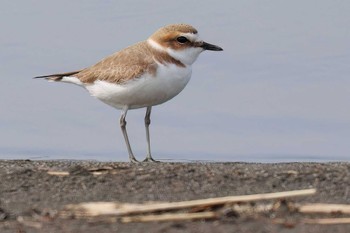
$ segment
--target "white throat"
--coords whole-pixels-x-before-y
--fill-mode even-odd
[[[191,47],[181,50],[174,50],[169,48],[166,50],[170,56],[171,56],[186,65],[191,65],[195,62],[199,55],[203,50],[203,49],[198,47],[194,48],[195,47]]]

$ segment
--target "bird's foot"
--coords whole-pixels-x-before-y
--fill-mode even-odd
[[[151,157],[146,157],[145,161],[144,159],[143,162],[156,163],[161,162],[156,160],[155,160]]]
[[[131,158],[130,159],[130,163],[135,163],[133,164],[140,163],[140,161],[139,161],[134,157],[133,157]]]

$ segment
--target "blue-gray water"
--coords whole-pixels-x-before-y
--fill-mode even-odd
[[[39,1],[29,0],[25,1],[1,1],[0,17],[0,159],[86,159],[127,161],[127,153],[119,126],[119,112],[89,96],[82,88],[67,84],[49,83],[43,80],[32,80],[34,76],[79,69],[93,64],[102,58],[131,44],[145,39],[157,29],[165,24],[184,22],[195,26],[204,40],[221,46],[225,50],[219,53],[203,52],[193,67],[193,75],[189,84],[181,94],[172,100],[153,109],[151,131],[153,153],[155,158],[174,160],[245,161],[265,162],[349,160],[350,150],[350,64],[350,1],[323,0],[305,1],[244,1],[140,1],[136,4],[129,1]],[[131,143],[138,158],[144,157],[146,148],[142,109],[129,112],[127,120]]]

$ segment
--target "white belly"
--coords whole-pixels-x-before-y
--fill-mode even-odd
[[[122,85],[114,84],[104,81],[96,81],[92,84],[86,85],[85,87],[91,94],[105,103],[119,109],[123,109],[126,105],[130,109],[140,108],[144,107],[157,105],[166,102],[174,97],[182,91],[190,79],[191,75],[191,66],[184,67],[180,67],[173,65],[163,65],[159,64],[157,71],[156,76],[146,74],[134,80],[132,80]]]

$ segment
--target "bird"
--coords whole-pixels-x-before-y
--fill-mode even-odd
[[[147,154],[143,162],[159,162],[152,158],[151,150],[149,126],[151,122],[151,111],[153,106],[159,105],[171,99],[177,95],[185,88],[191,77],[192,69],[192,65],[196,60],[201,52],[206,50],[215,51],[222,51],[223,49],[216,45],[205,42],[199,37],[198,32],[192,25],[180,23],[168,25],[161,28],[156,31],[147,39],[125,48],[103,59],[90,67],[75,71],[38,76],[33,78],[43,78],[52,82],[57,82],[75,84],[82,87],[88,91],[90,95],[115,108],[121,110],[120,122],[120,126],[125,142],[129,157],[130,162],[139,162],[135,157],[130,144],[126,128],[126,118],[128,110],[146,108],[146,112],[144,120],[145,126],[147,145]]]

